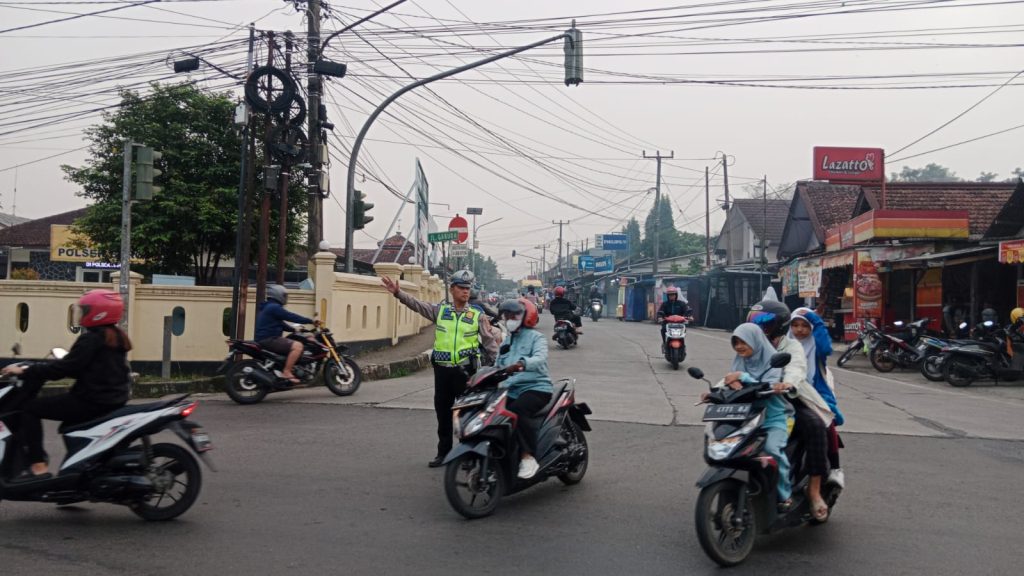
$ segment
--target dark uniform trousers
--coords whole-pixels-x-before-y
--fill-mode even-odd
[[[452,409],[455,399],[465,391],[468,379],[467,374],[462,368],[433,364],[435,385],[434,396],[434,407],[438,425],[437,432],[438,436],[437,455],[442,458],[449,453],[453,445],[453,432]]]

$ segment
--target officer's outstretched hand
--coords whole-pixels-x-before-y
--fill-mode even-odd
[[[396,297],[400,289],[398,283],[394,281],[390,278],[386,276],[382,276],[381,279],[382,283],[387,290]]]

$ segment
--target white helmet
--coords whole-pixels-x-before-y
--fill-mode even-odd
[[[266,290],[266,298],[269,300],[274,300],[283,306],[287,304],[288,294],[287,290],[284,286],[276,284],[268,284]]]

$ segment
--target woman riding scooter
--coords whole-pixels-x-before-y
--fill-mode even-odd
[[[130,369],[127,360],[127,353],[132,347],[128,336],[117,325],[123,314],[123,302],[118,293],[109,290],[100,289],[87,292],[76,302],[81,315],[80,324],[84,330],[65,357],[55,361],[37,363],[26,367],[15,363],[2,368],[2,374],[21,375],[28,386],[25,393],[35,395],[46,381],[74,377],[75,381],[68,393],[31,400],[24,404],[17,427],[17,433],[30,465],[28,469],[11,479],[10,483],[28,482],[49,478],[48,456],[43,447],[43,432],[41,419],[58,420],[67,425],[74,425],[96,419],[125,405],[131,394]]]
[[[516,300],[507,300],[500,305],[499,313],[510,335],[509,342],[501,347],[501,353],[496,362],[495,366],[515,373],[501,384],[508,388],[509,410],[518,416],[517,432],[522,457],[518,474],[520,478],[529,479],[537,473],[539,466],[533,454],[537,444],[536,431],[530,424],[530,418],[550,401],[553,388],[548,372],[547,356],[548,352],[547,342],[542,334],[534,329],[539,319],[537,311],[532,302],[523,297]]]

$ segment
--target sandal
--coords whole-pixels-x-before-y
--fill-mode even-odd
[[[787,499],[779,502],[777,507],[779,512],[787,512],[791,510],[793,505],[793,501],[792,497]]]
[[[829,507],[822,499],[815,502],[811,502],[811,510],[812,516],[815,521],[822,522],[826,521],[829,516]]]

